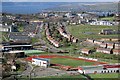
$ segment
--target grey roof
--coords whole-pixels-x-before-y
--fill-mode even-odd
[[[92,70],[92,69],[96,70],[103,69],[103,66],[83,66],[82,69],[85,70]]]
[[[28,33],[22,32],[11,32],[13,33],[9,33],[9,37],[11,41],[12,40],[23,41],[30,41],[30,37],[26,34]]]
[[[28,25],[30,26],[25,26],[24,29],[25,32],[34,32],[36,29],[36,25]]]

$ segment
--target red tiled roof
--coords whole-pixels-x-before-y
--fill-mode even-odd
[[[120,50],[118,49],[114,49],[113,52],[120,52]]]

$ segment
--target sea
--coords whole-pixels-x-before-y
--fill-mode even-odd
[[[70,4],[74,5],[72,4],[77,5],[75,4],[79,2],[2,2],[1,4],[0,2],[0,6],[3,6],[0,8],[0,12],[6,13],[19,14],[33,14],[42,12],[47,10],[47,11],[52,8],[54,11],[54,7],[55,8],[62,5],[65,6],[67,3],[67,5]],[[78,4],[96,4],[96,2],[81,2]],[[103,13],[100,13],[100,15],[103,15]]]
[[[8,13],[17,14],[32,14],[41,12],[46,9],[51,8],[57,7],[58,6],[62,4],[64,4],[64,2],[3,2],[0,4],[2,7],[2,9],[0,9],[0,12]]]

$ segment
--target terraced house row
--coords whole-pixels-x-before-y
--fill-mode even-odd
[[[68,41],[70,41],[74,43],[75,43],[79,40],[73,36],[70,34],[69,34],[64,30],[63,25],[59,25],[61,26],[57,29],[62,36],[68,39]]]
[[[57,41],[51,36],[50,31],[47,25],[45,27],[45,31],[46,37],[55,47],[59,47],[60,46],[58,41]]]
[[[96,52],[100,52],[110,54],[114,54],[119,55],[120,51],[119,49],[120,47],[120,43],[118,42],[109,42],[99,41],[95,40],[87,39],[87,41],[91,42],[91,43],[99,45],[99,46],[96,50]]]
[[[61,24],[57,29],[59,31],[60,35],[64,36],[63,37],[68,39],[68,41],[75,43],[79,42],[78,41],[78,39],[73,36],[72,35],[67,33]],[[52,34],[51,35],[50,30],[48,24],[46,24],[45,29],[46,38],[56,47],[60,47],[60,43],[59,42],[55,40],[56,39],[51,36]]]

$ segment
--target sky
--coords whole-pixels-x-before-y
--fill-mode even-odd
[[[0,1],[5,2],[116,2],[120,1],[120,0],[0,0]]]

